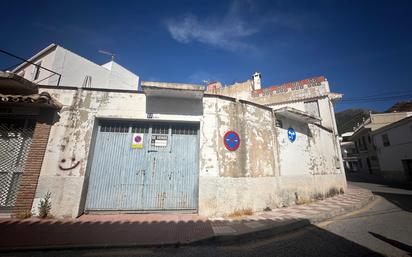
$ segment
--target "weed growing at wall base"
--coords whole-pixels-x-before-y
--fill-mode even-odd
[[[247,208],[245,209],[235,210],[235,211],[228,215],[228,217],[233,218],[237,218],[243,216],[248,216],[253,214],[253,212],[251,208]]]
[[[340,190],[338,188],[334,187],[332,187],[332,189],[331,187],[327,193],[326,194],[327,199],[328,197],[332,197],[340,194]]]
[[[19,219],[27,219],[32,217],[33,215],[31,211],[22,211],[24,212],[19,212],[16,217]]]
[[[48,191],[43,199],[41,199],[38,207],[39,215],[40,218],[43,218],[50,217],[50,212],[52,207],[50,197],[51,199],[51,193]]]

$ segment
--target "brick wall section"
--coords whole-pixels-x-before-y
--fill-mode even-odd
[[[15,204],[12,215],[14,217],[18,216],[31,210],[32,205],[35,194],[43,160],[49,137],[51,126],[52,125],[42,122],[37,121],[33,134],[32,142],[30,148],[20,183]]]

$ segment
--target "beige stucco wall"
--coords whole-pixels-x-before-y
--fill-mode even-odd
[[[146,114],[144,109],[145,97],[141,94],[124,94],[96,91],[90,91],[65,89],[46,89],[49,93],[63,104],[59,120],[51,129],[50,136],[41,172],[33,206],[34,212],[40,198],[44,196],[47,191],[50,191],[52,195],[52,213],[57,216],[69,216],[74,217],[78,215],[79,211],[81,196],[86,169],[92,134],[95,117],[119,117],[139,119],[145,118]],[[76,168],[66,171],[60,169],[59,166],[69,167],[78,161],[80,163]],[[63,158],[66,162],[62,163]]]
[[[332,133],[314,125],[293,124],[294,121],[285,120],[283,124],[291,124],[297,127],[301,126],[308,130],[306,135],[298,135],[298,142],[294,145],[288,141],[284,129],[275,127],[275,117],[271,109],[244,102],[235,101],[215,96],[205,97],[200,104],[203,108],[198,108],[199,102],[191,101],[152,99],[148,100],[144,94],[128,92],[115,92],[70,88],[45,88],[40,89],[48,92],[63,104],[59,120],[52,128],[33,205],[33,212],[37,211],[38,202],[49,190],[52,194],[52,214],[58,217],[75,217],[82,213],[82,201],[85,197],[84,187],[87,176],[87,164],[96,118],[147,120],[148,107],[160,112],[153,114],[153,119],[167,121],[191,121],[200,123],[199,180],[199,214],[210,216],[226,215],[240,208],[251,208],[256,211],[269,207],[274,208],[294,203],[296,196],[308,198],[316,194],[325,194],[332,188],[338,189],[347,187],[345,177],[336,167]],[[236,151],[228,151],[223,144],[223,135],[229,130],[236,130],[241,136],[241,147]],[[71,170],[62,170],[58,166],[69,167],[78,162],[80,164]]]
[[[219,88],[211,90],[208,90],[206,93],[219,95],[223,95],[231,97],[238,99],[248,100],[251,99],[251,93],[253,89],[253,82],[252,80],[248,80],[244,82],[237,82],[232,85],[226,86],[222,86]],[[219,85],[221,85],[220,82]]]
[[[274,176],[276,171],[276,145],[274,125],[271,111],[247,104],[213,97],[207,97],[203,99],[204,105],[203,125],[201,128],[201,174],[209,174],[218,175],[224,177],[251,177]],[[229,151],[224,147],[223,137],[225,133],[230,130],[236,131],[240,135],[241,141],[239,149],[235,151]],[[213,173],[208,170],[216,170]]]
[[[63,107],[59,114],[60,116],[59,121],[53,125],[50,134],[49,140],[44,159],[32,211],[36,213],[38,204],[41,198],[49,191],[52,193],[52,213],[58,217],[63,217],[67,216],[74,217],[78,216],[81,211],[81,207],[82,193],[87,164],[92,137],[93,128],[96,118],[128,119],[137,120],[147,120],[146,105],[146,95],[138,93],[101,91],[76,89],[57,89],[43,88],[39,91],[47,91],[62,103]],[[153,118],[159,120],[200,121],[200,116],[188,115],[162,114],[155,114]],[[76,161],[80,164],[75,168],[67,171],[59,169],[59,164],[65,168],[75,165]],[[66,163],[61,163],[64,158]],[[173,104],[179,108],[179,104]],[[169,110],[171,106],[166,106]]]
[[[315,125],[279,117],[282,121],[283,128],[275,127],[275,117],[270,109],[235,101],[213,97],[206,97],[204,101],[204,108],[203,125],[201,129],[201,148],[199,190],[199,213],[208,216],[218,216],[227,215],[238,209],[249,208],[255,211],[262,210],[267,207],[274,208],[295,204],[296,198],[303,199],[310,199],[317,195],[326,195],[331,189],[346,190],[346,179],[340,164],[341,160],[336,144],[336,135],[329,130]],[[236,152],[227,151],[223,143],[223,135],[229,130],[235,130],[241,136],[241,146]],[[287,130],[290,126],[294,127],[298,133],[296,142],[289,142],[287,135]]]
[[[201,200],[199,203],[199,213],[211,217],[218,217],[227,215],[231,213],[235,210],[239,210],[251,208],[254,211],[261,211],[267,207],[272,209],[294,205],[296,202],[296,196],[300,199],[310,199],[319,195],[325,195],[332,189],[346,189],[346,179],[344,174],[336,174],[334,175],[306,175],[290,176],[268,177],[241,177],[237,178],[227,177],[202,177],[199,181],[199,197]]]

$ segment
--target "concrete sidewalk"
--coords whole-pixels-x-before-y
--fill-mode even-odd
[[[152,246],[230,241],[270,236],[300,228],[309,224],[318,222],[359,209],[371,201],[374,197],[370,191],[358,188],[350,187],[345,194],[308,204],[288,207],[265,212],[260,212],[253,215],[237,219],[209,219],[197,215],[181,214],[86,215],[77,219],[55,220],[54,219],[44,220],[33,218],[24,220],[10,219],[0,220],[0,251],[6,251],[36,249],[54,249],[77,248],[104,247]]]
[[[239,220],[221,219],[217,219],[211,220],[212,227],[215,235],[215,240],[220,241],[229,241],[247,239],[251,236],[258,237],[265,237],[294,230],[308,225],[316,223],[360,209],[374,199],[372,192],[361,188],[349,186],[345,194],[336,196],[308,204],[291,206],[286,208],[281,208],[266,212],[260,212]]]

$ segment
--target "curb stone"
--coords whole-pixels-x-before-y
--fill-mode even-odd
[[[326,211],[313,215],[303,218],[290,219],[286,224],[274,224],[266,228],[258,230],[245,233],[236,233],[233,235],[215,235],[214,241],[220,243],[230,243],[239,242],[247,240],[249,241],[253,239],[260,239],[278,235],[293,231],[307,226],[313,224],[319,223],[360,209],[367,205],[368,203],[372,202],[375,198],[371,191],[364,189],[360,189],[368,194],[368,196],[353,204],[346,206],[339,207],[335,208],[330,212]],[[358,188],[355,189],[359,190]]]
[[[145,248],[162,247],[170,247],[189,246],[204,245],[216,243],[221,244],[227,244],[266,238],[294,231],[310,225],[328,220],[332,218],[346,214],[362,208],[375,199],[374,195],[368,190],[351,187],[354,189],[359,191],[363,191],[367,196],[349,205],[341,206],[334,208],[330,211],[326,211],[300,218],[292,218],[266,225],[262,228],[249,229],[248,231],[243,232],[239,231],[229,234],[217,234],[197,240],[191,240],[183,242],[164,243],[144,244],[134,243],[110,245],[111,244],[65,245],[26,247],[20,247],[0,248],[0,252],[31,251],[75,250],[80,250],[101,248],[106,249],[126,248],[137,247]],[[251,219],[247,218],[246,219],[235,221],[238,222],[242,222],[251,221]],[[326,201],[331,200],[331,198],[323,200]],[[212,227],[214,226],[212,221]]]

